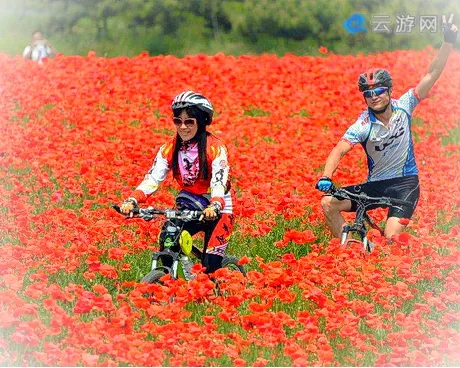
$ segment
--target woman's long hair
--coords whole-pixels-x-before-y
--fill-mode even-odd
[[[198,142],[199,166],[199,178],[204,179],[208,179],[209,171],[207,159],[207,137],[210,133],[206,131],[206,123],[208,120],[208,114],[195,107],[184,108],[189,117],[197,118],[198,129],[196,135],[192,140]],[[180,173],[178,159],[178,154],[183,142],[178,133],[176,137],[172,160],[172,168],[174,177],[178,177]],[[183,109],[174,109],[173,112],[174,117],[179,117],[179,116]]]

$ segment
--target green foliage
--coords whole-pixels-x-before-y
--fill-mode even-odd
[[[0,50],[17,55],[30,40],[31,33],[37,29],[42,30],[59,52],[86,55],[90,49],[100,55],[109,57],[120,55],[132,56],[147,50],[151,55],[170,54],[181,56],[188,54],[221,52],[238,55],[268,52],[272,53],[317,54],[319,46],[326,46],[330,51],[341,54],[386,51],[397,49],[418,49],[431,45],[437,48],[443,39],[440,33],[419,32],[419,16],[438,15],[438,30],[441,14],[460,14],[460,3],[450,0],[421,0],[410,2],[399,0],[383,0],[379,1],[357,0],[314,1],[298,0],[192,0],[185,2],[178,0],[117,0],[3,0],[1,6],[5,11],[0,12]],[[350,34],[343,27],[343,22],[356,12],[365,15],[367,32]],[[375,25],[371,23],[373,15],[386,15],[390,17],[391,34],[372,32]],[[398,15],[414,16],[415,22],[412,32],[396,34],[396,19]]]
[[[323,3],[300,1],[266,0],[247,0],[244,4],[244,12],[245,16],[244,20],[240,25],[240,29],[241,33],[250,39],[255,40],[262,35],[266,34],[275,37],[280,37],[297,40],[304,40],[310,38],[317,38],[319,41],[322,34],[326,35],[334,26],[334,22],[335,14],[347,14],[348,2],[337,2],[334,7],[324,7]]]

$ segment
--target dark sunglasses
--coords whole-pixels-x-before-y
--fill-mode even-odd
[[[379,96],[386,92],[390,88],[386,87],[378,87],[373,89],[364,91],[363,94],[363,95],[365,98],[369,98],[375,96]]]
[[[187,128],[189,128],[193,126],[197,123],[197,120],[194,118],[186,118],[183,120],[179,117],[175,117],[173,118],[173,122],[177,128],[181,127],[183,123]]]

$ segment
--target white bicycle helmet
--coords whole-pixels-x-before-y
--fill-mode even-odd
[[[211,123],[213,114],[213,107],[211,103],[207,98],[200,94],[190,90],[191,91],[186,91],[179,94],[173,99],[171,107],[173,110],[191,107],[196,107],[202,111],[208,114],[209,118],[209,124]]]

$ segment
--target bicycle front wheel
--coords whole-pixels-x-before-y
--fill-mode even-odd
[[[163,271],[153,269],[155,270],[150,271],[147,275],[142,278],[141,282],[149,283],[150,284],[155,283],[159,283],[161,282],[160,279],[167,274]]]

